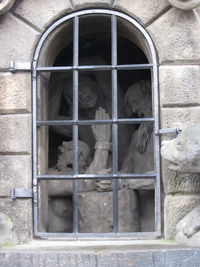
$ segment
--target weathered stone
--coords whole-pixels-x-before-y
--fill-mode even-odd
[[[42,267],[46,266],[51,267],[63,267],[67,266],[74,267],[91,267],[95,266],[108,267],[125,267],[129,266],[140,267],[189,267],[199,267],[200,248],[197,248],[177,245],[163,245],[167,243],[162,241],[157,245],[152,244],[148,245],[138,245],[137,242],[132,245],[117,245],[119,242],[114,241],[112,246],[107,245],[101,246],[98,244],[91,246],[90,242],[82,243],[76,241],[78,249],[74,247],[73,241],[70,245],[66,245],[66,242],[59,242],[54,241],[50,246],[47,240],[45,241],[39,241],[35,244],[30,243],[27,245],[25,244],[8,248],[2,248],[0,252],[0,259],[1,267],[11,267],[15,266],[32,267]]]
[[[176,106],[191,105],[195,105],[200,104],[200,89],[199,91],[200,83],[200,71],[199,66],[161,66],[159,69],[160,94],[161,106]]]
[[[0,158],[0,186],[1,190],[5,188],[5,189],[20,188],[25,188],[27,189],[31,187],[31,178],[32,180],[31,173],[31,157],[27,155],[28,156],[21,155],[15,156],[11,156],[1,155]]]
[[[30,73],[17,73],[13,74],[9,73],[0,73],[0,114],[9,113],[27,113],[31,112],[31,77]]]
[[[146,24],[156,17],[168,7],[169,7],[169,4],[167,0],[159,1],[161,0],[145,0],[141,6],[141,1],[139,0],[133,0],[135,1],[129,0],[117,0],[116,3],[115,7],[120,9],[126,12],[132,16],[136,17],[138,20],[144,24]]]
[[[139,190],[139,209],[140,227],[140,231],[143,232],[154,232],[155,230],[155,214],[154,191],[152,190]]]
[[[177,128],[183,129],[187,128],[188,125],[192,123],[199,123],[200,119],[200,108],[198,107],[189,107],[185,108],[161,108],[161,126],[162,128],[179,127]]]
[[[162,142],[161,154],[162,156],[165,160],[169,161],[169,168],[172,170],[187,173],[196,173],[200,174],[200,123],[195,123],[197,124],[191,124],[185,129],[175,138],[171,140],[165,141]]]
[[[197,13],[199,17],[200,15],[200,6],[196,8],[195,10]]]
[[[191,11],[183,12],[179,10],[174,8],[169,11],[150,25],[147,29],[151,35],[158,51],[160,63],[168,61],[191,60],[199,60],[200,58],[200,22],[198,15],[195,11]]]
[[[57,198],[50,198],[49,204],[48,215],[48,231],[51,232],[66,232],[68,233],[73,232],[73,213],[72,209],[73,209],[72,199],[70,198],[63,198],[59,197]]]
[[[59,0],[59,4],[55,1],[48,0],[42,1],[37,0],[37,1],[33,0],[27,1],[25,0],[20,2],[20,3],[17,7],[14,13],[15,13],[23,18],[36,27],[41,30],[44,30],[47,26],[48,25],[57,19],[64,15],[72,9],[71,5],[70,0]]]
[[[162,160],[162,175],[163,187],[166,194],[179,193],[191,193],[189,194],[196,193],[200,193],[200,176],[199,174],[187,173],[176,172],[171,170],[170,171],[168,167],[169,163],[165,160]]]
[[[89,232],[94,233],[92,232],[101,233],[112,232],[113,228],[112,209],[112,192],[97,192],[93,192],[79,193],[79,224],[80,232],[89,233]],[[138,216],[138,206],[136,194],[133,190],[119,190],[119,232],[134,232],[139,230],[138,225],[139,227]]]
[[[169,196],[171,195],[166,196],[165,201],[164,219],[165,223],[165,228],[164,230],[165,234],[165,238],[169,239],[174,238],[175,238],[176,232],[176,226],[178,222],[182,219],[195,207],[199,204],[200,204],[200,196],[198,195],[192,195],[176,194],[178,195]]]
[[[200,0],[191,0],[187,1],[179,0],[169,0],[169,3],[173,6],[179,9],[186,10],[190,10],[195,8],[199,6],[200,4]]]
[[[176,239],[178,242],[182,242],[187,243],[193,245],[200,245],[200,205],[197,205],[195,208],[180,221],[178,223],[176,227],[177,234],[176,235]]]
[[[9,217],[13,224],[13,235],[14,237],[14,232],[19,241],[27,241],[31,239],[32,233],[32,201],[30,200],[12,200],[8,199],[4,200],[0,199],[0,212],[5,214],[5,215]],[[10,243],[16,243],[15,239],[12,240],[14,241],[10,240]]]
[[[12,231],[14,226],[10,218],[5,214],[1,212],[0,213],[0,237],[1,235],[0,242],[0,246],[11,243],[13,244],[18,243],[18,238],[17,240],[16,233]]]
[[[0,69],[8,69],[11,60],[19,61],[24,62],[32,60],[33,53],[38,36],[38,32],[11,14],[8,13],[1,18],[0,39],[0,51],[4,51],[1,55]]]
[[[73,0],[73,5],[74,3],[75,8],[80,8],[93,7],[97,8],[95,7],[110,7],[111,1],[112,0],[97,0],[99,1],[95,0]]]
[[[5,153],[30,153],[31,151],[31,115],[3,115],[5,116],[0,116],[0,123],[1,127],[0,132],[0,152]]]
[[[10,10],[10,9],[13,5],[15,1],[16,0],[1,0],[0,3],[0,15],[4,14]]]

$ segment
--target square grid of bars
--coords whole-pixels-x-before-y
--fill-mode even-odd
[[[111,65],[95,65],[79,66],[79,16],[73,16],[73,66],[51,67],[35,67],[35,76],[33,76],[33,91],[36,93],[33,96],[33,105],[35,108],[33,112],[33,144],[35,153],[33,153],[33,174],[34,210],[34,232],[36,236],[51,237],[63,236],[74,237],[72,236],[103,237],[137,237],[150,238],[159,236],[161,227],[160,222],[160,182],[159,141],[159,137],[155,135],[154,138],[154,143],[155,173],[151,174],[120,174],[118,168],[118,125],[124,123],[136,124],[144,122],[154,123],[155,132],[158,128],[158,119],[150,118],[138,118],[118,119],[117,94],[117,70],[143,70],[147,69],[151,70],[151,75],[153,80],[153,67],[156,67],[152,64],[135,64],[117,65],[117,17],[114,11],[110,13],[111,23]],[[139,178],[146,179],[155,178],[155,232],[119,233],[118,195],[118,179],[130,179]],[[78,179],[112,179],[113,195],[113,233],[79,233],[78,228]],[[40,232],[38,231],[39,219],[39,205],[37,200],[38,186],[38,181],[43,180],[49,180],[51,179],[68,179],[73,180],[73,233],[58,233]],[[36,115],[36,105],[37,77],[37,73],[42,72],[50,72],[52,71],[71,71],[73,74],[73,115],[72,120],[37,120]],[[54,125],[71,125],[73,130],[73,171],[72,175],[38,175],[37,140],[37,132],[40,126],[51,126]],[[78,174],[78,125],[91,125],[93,124],[110,124],[112,127],[112,170],[111,174]],[[107,70],[111,71],[112,79],[112,118],[108,120],[78,120],[78,97],[79,71],[89,71]],[[84,16],[84,11],[81,12]],[[155,99],[155,94],[152,95]],[[154,85],[152,81],[152,88]]]

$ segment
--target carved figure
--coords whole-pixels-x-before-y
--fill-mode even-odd
[[[112,111],[112,101],[111,80],[111,76],[109,72],[97,71],[79,75],[79,98],[78,102],[79,106],[79,120],[89,120],[94,119],[96,110],[100,107],[104,108],[111,117]],[[51,79],[49,94],[49,120],[72,120],[72,115],[73,94],[72,85],[73,83],[72,79],[69,75],[64,73],[65,74],[54,74]],[[119,129],[119,133],[120,137],[119,142],[120,151],[119,160],[120,165],[125,156],[129,140],[129,133],[127,125],[122,125]],[[95,140],[90,126],[85,126],[83,127],[79,127],[79,140],[80,140],[88,144],[91,150],[93,151]],[[123,91],[118,83],[118,113],[120,118],[126,118],[123,100],[124,96]],[[80,64],[84,65],[88,65],[91,61],[98,65],[104,65],[106,64],[103,58],[98,56],[89,57],[80,59]],[[72,138],[72,128],[69,126],[52,126],[53,130],[60,134]],[[62,99],[65,103],[64,107],[65,113],[60,112]]]
[[[2,15],[9,11],[15,2],[15,0],[1,0],[0,3],[0,15]]]
[[[200,4],[200,0],[168,0],[171,5],[179,9],[186,10],[190,10],[195,8],[199,6]]]
[[[192,124],[184,130],[174,139],[167,141],[162,142],[161,154],[163,158],[169,161],[169,168],[174,171],[184,172],[189,173],[200,173],[200,124]],[[189,243],[193,242],[193,244],[197,243],[200,244],[200,206],[198,205],[177,224],[176,229],[177,231],[176,240]]]
[[[128,152],[122,164],[121,172],[130,173],[144,173],[149,172],[154,170],[153,153],[153,140],[152,133],[153,129],[151,123],[141,123],[136,131],[133,131],[130,144]],[[149,81],[141,80],[134,84],[129,87],[125,96],[125,102],[127,106],[127,111],[129,115],[133,114],[137,114],[139,118],[148,118],[152,116],[152,110],[151,87]],[[129,180],[129,183],[135,183],[138,181],[134,180]],[[144,183],[149,183],[149,181],[145,179]],[[150,182],[152,183],[152,179]]]
[[[141,123],[136,131],[133,132],[132,135],[128,152],[122,164],[121,172],[130,173],[140,173],[138,174],[153,172],[154,168],[153,145],[153,125],[150,123]],[[141,231],[154,231],[154,192],[151,190],[154,189],[154,179],[127,179],[126,181],[128,189],[140,189],[138,192],[139,197],[140,219],[140,227]],[[136,113],[139,118],[147,118],[152,117],[152,107],[151,86],[149,81],[144,80],[140,80],[129,87],[126,93],[125,98],[125,102],[127,105],[127,110],[130,115]]]
[[[153,172],[154,168],[153,151],[153,141],[152,130],[153,132],[152,124],[148,123],[141,123],[137,130],[133,131],[127,154],[125,158],[122,163],[121,173],[140,173],[138,174]],[[140,227],[141,231],[147,231],[154,230],[154,194],[152,190],[154,189],[154,179],[127,179],[125,180],[119,181],[119,188],[123,188],[135,190],[139,190],[140,208]],[[126,93],[125,98],[125,102],[127,106],[127,112],[130,116],[133,114],[137,114],[138,117],[143,118],[148,118],[152,116],[152,110],[151,87],[149,81],[142,80],[135,83],[129,87]],[[105,181],[101,180],[98,183],[98,191],[107,191],[112,190],[112,185],[110,180]]]
[[[169,168],[174,171],[178,171],[188,173],[200,173],[200,124],[195,124],[191,125],[183,131],[177,136],[177,138],[167,141],[163,141],[162,144],[161,153],[162,157],[168,161],[169,161]]]
[[[154,168],[153,153],[153,143],[152,130],[153,132],[152,124],[148,123],[141,123],[137,130],[133,131],[127,154],[122,163],[121,173],[142,173],[153,172]],[[127,108],[127,112],[130,117],[133,114],[137,114],[138,117],[143,118],[148,118],[152,116],[151,91],[150,81],[141,80],[134,84],[129,87],[126,93],[125,98],[125,103]],[[128,188],[133,189],[154,189],[154,179],[128,179],[127,184]],[[109,181],[100,181],[100,183],[103,183],[102,188],[105,188],[105,191],[108,191],[111,186]],[[120,184],[123,186],[123,183]]]
[[[92,125],[92,130],[94,137],[96,141],[95,148],[95,153],[92,161],[90,161],[91,157],[90,150],[87,144],[83,142],[79,141],[79,153],[78,157],[79,171],[81,173],[97,173],[104,170],[108,167],[108,161],[110,145],[110,140],[111,134],[110,125],[96,124],[98,125]],[[72,181],[68,180],[63,181],[55,180],[50,180],[48,183],[49,195],[51,198],[50,207],[49,209],[51,218],[58,218],[54,220],[50,219],[49,222],[49,228],[51,231],[62,232],[69,230],[64,222],[66,220],[66,216],[59,214],[54,208],[59,206],[58,204],[63,201],[66,203],[66,199],[61,198],[72,197]],[[72,163],[73,165],[72,156],[72,142],[70,141],[68,142],[64,142],[60,149],[62,153],[58,160],[58,163],[55,168],[49,170],[50,174],[55,173],[63,172],[68,174],[72,174]],[[96,184],[95,180],[82,180],[78,182],[79,193],[80,192],[92,191],[96,189]],[[101,108],[96,111],[95,120],[105,120],[109,119],[109,115],[104,111],[106,110]]]

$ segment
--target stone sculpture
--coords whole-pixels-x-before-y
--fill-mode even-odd
[[[9,11],[15,2],[15,0],[1,0],[0,3],[0,15],[2,15]]]
[[[147,173],[154,172],[153,142],[153,125],[150,123],[141,123],[136,131],[133,132],[132,135],[128,152],[122,164],[121,172],[130,173]],[[139,193],[140,219],[140,225],[141,231],[154,231],[154,188],[154,179],[127,179],[126,183],[128,189],[141,189],[137,192]],[[146,80],[141,80],[134,84],[129,87],[126,93],[125,97],[125,101],[129,114],[137,114],[139,118],[148,118],[152,117],[152,108],[151,87],[150,82]]]
[[[95,71],[97,72],[89,72],[79,75],[79,95],[78,99],[79,111],[79,120],[90,120],[95,119],[95,112],[100,107],[104,108],[111,118],[112,112],[112,101],[111,80],[111,76],[109,72]],[[71,120],[72,118],[73,92],[72,87],[73,81],[69,74],[63,73],[65,74],[54,74],[51,79],[49,94],[49,120]],[[120,153],[119,158],[120,165],[126,154],[126,150],[128,149],[129,136],[128,125],[122,125],[119,129],[119,134],[121,137],[119,140]],[[86,126],[82,127],[79,127],[79,139],[88,144],[92,152],[95,142],[95,140],[90,126]],[[123,104],[124,95],[119,83],[118,86],[118,113],[120,118],[126,118],[124,103]],[[68,126],[52,126],[53,130],[62,135],[72,140],[72,127]],[[80,64],[87,65],[92,61],[97,65],[105,65],[106,63],[102,57],[98,56],[93,56],[80,59]],[[66,112],[60,114],[61,104],[63,100],[65,102],[64,111]]]
[[[195,8],[199,6],[200,4],[200,0],[168,0],[171,5],[179,9],[186,10],[190,10]]]
[[[200,173],[200,124],[192,124],[177,136],[177,138],[167,141],[163,141],[162,144],[161,153],[163,158],[167,160],[170,164],[169,163],[169,168],[174,171],[178,171],[188,173]]]
[[[95,153],[93,158],[91,162],[89,162],[90,156],[91,158],[90,150],[87,144],[79,141],[79,149],[78,162],[80,174],[85,172],[89,174],[93,173],[97,173],[102,170],[108,168],[108,161],[110,146],[110,140],[111,134],[110,125],[96,124],[98,125],[92,125],[92,130],[94,137],[96,141],[95,148]],[[53,180],[48,182],[49,192],[49,196],[51,197],[51,201],[49,204],[50,208],[50,216],[55,218],[60,217],[58,220],[49,220],[49,231],[57,231],[64,232],[69,230],[69,229],[66,223],[62,222],[66,220],[66,216],[62,216],[62,214],[57,214],[57,208],[55,209],[53,208],[58,207],[58,203],[63,203],[61,197],[72,196],[72,181],[65,181]],[[55,173],[59,174],[59,171],[69,174],[72,174],[72,142],[64,142],[62,147],[60,149],[62,153],[58,160],[58,164],[54,168],[49,170],[50,174]],[[94,180],[83,180],[78,182],[79,192],[92,191],[96,189],[95,182]],[[109,119],[109,115],[104,111],[106,110],[101,108],[96,111],[95,119]],[[66,200],[63,201],[66,202]]]
[[[155,170],[154,169],[154,166],[152,154],[153,152],[153,144],[152,133],[153,129],[152,127],[152,123],[141,123],[136,131],[133,131],[130,144],[128,152],[123,162],[121,170],[123,172],[130,173],[134,172],[135,173],[143,173]],[[150,82],[148,81],[142,80],[130,86],[127,91],[125,97],[125,102],[127,106],[127,111],[128,115],[135,114],[140,118],[148,118],[152,117],[151,90]]]
[[[120,231],[124,232],[139,231],[154,231],[154,179],[128,179],[122,181],[118,179],[119,193],[119,223]],[[112,180],[91,180],[77,180],[78,185],[79,211],[80,216],[79,221],[79,230],[83,232],[92,232],[99,231],[107,232],[112,231]],[[79,173],[92,174],[108,174],[111,170],[111,162],[110,157],[112,152],[110,151],[111,125],[95,124],[91,126],[91,132],[95,142],[94,146],[91,149],[91,144],[87,144],[82,135],[79,136],[78,147],[78,161]],[[123,157],[120,171],[122,173],[148,173],[154,171],[153,152],[153,133],[152,123],[140,123],[137,129],[130,127],[132,131],[131,139],[125,142],[129,142],[129,149],[126,149],[126,156]],[[49,180],[48,185],[49,195],[50,199],[49,204],[49,231],[54,232],[70,232],[72,229],[72,209],[64,207],[67,205],[72,205],[73,182],[69,180]],[[104,99],[104,106],[98,109],[101,101],[98,91],[99,91],[98,84],[87,75],[80,79],[79,91],[80,95],[79,100],[80,115],[87,119],[91,119],[95,110],[95,120],[108,120],[110,116],[108,114],[111,107],[111,101],[107,107],[105,96]],[[124,100],[123,107],[118,109],[123,110],[126,104],[127,113],[126,117],[136,113],[139,118],[148,118],[152,116],[151,91],[150,81],[140,80],[128,88]],[[73,150],[73,141],[64,141],[59,148],[61,153],[55,166],[49,170],[50,173],[63,174],[72,174],[72,170],[73,162],[72,158]],[[56,97],[63,95],[69,107],[67,116],[70,117],[71,113],[72,98],[71,91],[63,90],[63,79],[61,87],[58,91]],[[60,119],[58,112],[58,107],[54,107],[53,116]],[[99,218],[99,213],[95,215],[97,208],[101,211],[101,222],[97,223],[97,218]],[[140,225],[139,227],[138,212],[140,207]],[[121,148],[119,143],[119,152],[121,155]],[[94,209],[93,216],[89,213]],[[94,149],[94,155],[90,152]],[[60,211],[57,210],[60,204]],[[87,134],[83,131],[83,135]]]
[[[151,123],[141,123],[138,128],[139,129],[133,131],[129,147],[127,154],[122,163],[121,173],[137,173],[141,174],[154,172],[153,147],[153,128]],[[139,195],[141,200],[140,207],[141,214],[140,219],[140,225],[141,231],[147,231],[154,230],[154,197],[153,193],[154,185],[154,179],[127,179],[120,182],[119,186],[122,188],[124,187],[129,190],[139,190]],[[125,103],[127,108],[127,112],[129,116],[136,113],[139,118],[147,118],[152,117],[152,110],[151,89],[150,82],[146,80],[142,80],[135,83],[129,87],[126,93],[125,98]],[[111,190],[111,181],[99,181],[99,185],[100,190],[105,191]]]
[[[174,171],[178,171],[188,173],[200,173],[200,124],[191,124],[177,136],[177,138],[167,141],[163,141],[161,151],[162,157],[169,162],[169,168]],[[176,240],[193,244],[200,244],[200,219],[199,221],[200,215],[200,206],[198,205],[183,218],[179,222],[176,227],[177,234],[176,236]]]

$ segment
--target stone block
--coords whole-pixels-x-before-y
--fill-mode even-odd
[[[200,34],[199,36],[200,21],[198,16],[196,12],[192,10],[190,11],[184,12],[175,8],[173,8],[159,18],[147,28],[154,42],[157,49],[160,63],[168,61],[190,60],[194,60],[198,61],[200,58]]]
[[[112,192],[94,192],[79,193],[79,224],[80,232],[87,233],[94,233],[92,232],[101,233],[112,232],[113,228],[113,216],[112,212],[113,208],[112,201]],[[139,231],[138,210],[138,203],[136,193],[132,190],[119,190],[119,232],[135,232]]]
[[[200,107],[188,107],[184,108],[180,107],[182,108],[161,108],[161,128],[168,128],[175,127],[179,127],[182,129],[188,128],[187,127],[188,125],[192,123],[199,123],[200,119]]]
[[[32,60],[34,49],[39,36],[37,31],[16,17],[9,13],[1,18],[0,39],[0,51],[4,51],[1,54],[0,69],[8,70],[10,62],[13,60],[23,62],[31,62]]]
[[[94,8],[103,7],[111,7],[111,0],[73,0],[74,7],[77,8],[85,8],[96,7]]]
[[[144,24],[145,24],[149,23],[152,19],[156,17],[167,8],[169,7],[169,4],[167,0],[159,1],[161,0],[146,0],[142,2],[142,5],[140,0],[133,0],[135,1],[129,0],[117,0],[115,6],[117,8],[124,11],[134,17],[139,21]]]
[[[29,73],[14,73],[16,74],[8,73],[0,73],[0,114],[13,113],[27,113],[31,112],[31,74]]]
[[[31,152],[31,145],[32,141],[31,134],[31,115],[2,115],[4,116],[0,116],[0,126],[1,124],[0,133],[0,152],[3,153],[24,153],[26,154]]]
[[[58,247],[54,246],[55,242],[50,246],[43,247],[40,243],[35,246],[31,243],[27,246],[26,244],[9,248],[2,248],[0,252],[0,259],[1,267],[11,267],[15,266],[32,267],[42,267],[46,266],[51,267],[64,267],[68,266],[73,267],[92,267],[96,266],[101,267],[148,267],[199,267],[200,248],[196,247],[180,246],[176,245],[166,246],[164,248],[162,243],[156,247],[152,244],[147,246],[135,244],[131,246],[123,245],[116,246],[117,242],[113,242],[114,246],[91,246],[88,241],[86,246],[77,249],[73,246],[61,245]]]
[[[199,66],[161,66],[159,69],[160,93],[161,106],[173,106],[194,105],[200,105],[200,71]]]
[[[176,194],[178,195],[170,195],[166,196],[164,204],[164,225],[165,229],[164,230],[166,239],[171,239],[175,238],[176,232],[176,226],[178,222],[182,219],[196,206],[200,203],[200,195],[199,195],[198,195]]]
[[[16,234],[13,230],[14,226],[10,218],[6,215],[4,213],[0,212],[0,237],[1,235],[0,242],[0,246],[12,243],[13,244],[18,243],[18,240]]]
[[[8,199],[4,200],[0,199],[0,212],[7,216],[12,223],[13,225],[12,231],[14,236],[20,241],[27,241],[31,239],[32,235],[32,202],[29,198],[29,200],[12,200]],[[10,240],[11,243],[15,243],[17,239],[13,239],[13,240],[14,241]]]
[[[31,164],[31,156],[27,155],[8,155],[10,156],[5,155],[1,155],[0,158],[0,198],[1,196],[1,191],[5,192],[6,195],[10,194],[10,189],[15,188],[23,188],[27,189],[31,188],[32,178],[31,169],[32,171]]]
[[[196,193],[200,193],[200,174],[188,173],[182,173],[173,171],[168,168],[169,163],[165,160],[162,160],[162,173],[161,175],[163,183],[163,187],[166,194],[181,193],[187,193],[191,194]]]
[[[28,0],[30,1],[23,0],[25,1],[20,1],[14,13],[26,20],[37,28],[42,31],[51,23],[64,15],[66,15],[67,12],[71,11],[72,7],[70,1],[71,0],[59,0],[59,4],[57,1],[47,0],[43,1],[37,0]]]

